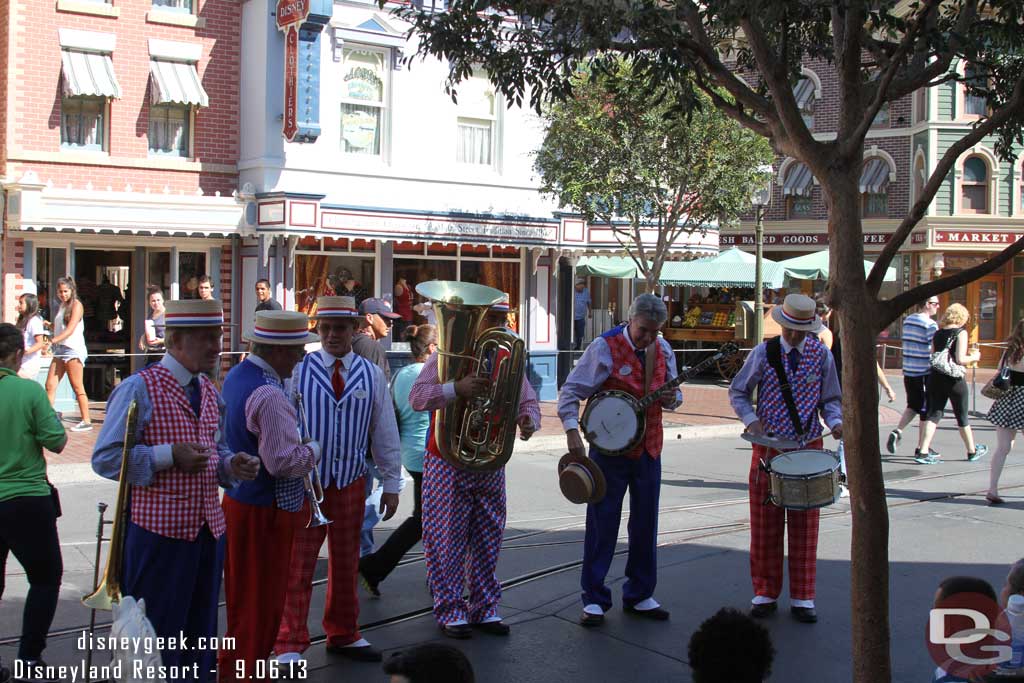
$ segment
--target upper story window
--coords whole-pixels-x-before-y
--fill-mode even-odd
[[[106,132],[110,98],[120,97],[121,93],[119,84],[116,78],[110,53],[98,51],[98,46],[107,38],[99,34],[76,33],[64,31],[61,35],[62,46],[61,57],[61,79],[62,87],[61,110],[61,148],[103,151],[106,147]]]
[[[388,74],[388,52],[367,47],[345,47],[343,51],[343,82],[341,88],[341,133],[343,150],[347,153],[382,157],[384,144],[383,139],[387,124]]]
[[[61,148],[103,151],[105,148],[105,125],[107,106],[107,98],[81,96],[79,97],[63,97],[61,101]]]
[[[987,115],[988,106],[985,98],[986,97],[968,92],[965,87],[964,100],[964,116],[969,117],[981,117]],[[987,81],[979,68],[973,65],[968,65],[965,70],[965,85],[983,88],[987,86]]]
[[[815,104],[815,83],[810,78],[804,77],[799,80],[794,88],[793,92],[794,98],[799,109],[803,120],[809,130],[814,130]]]
[[[200,47],[183,44],[175,45],[168,43],[158,45],[167,51],[163,53],[153,53],[158,44],[151,44],[150,83],[151,106],[149,112],[149,154],[185,157],[191,157],[191,136],[195,108],[208,106],[209,98],[202,86],[195,62],[201,54]],[[165,57],[177,57],[172,60]]]
[[[914,92],[914,98],[913,102],[914,110],[914,122],[926,121],[928,118],[928,88],[920,88]]]
[[[191,113],[190,108],[185,105],[173,104],[152,105],[150,109],[149,134],[149,150],[151,154],[185,157],[190,156],[189,151]]]
[[[964,161],[961,188],[961,211],[965,213],[988,213],[989,181],[988,165],[981,157],[973,156]]]
[[[812,212],[811,194],[813,185],[813,177],[809,168],[804,163],[793,163],[787,171],[783,183],[783,194],[786,198],[787,204],[787,217],[792,218],[806,218],[811,216]]]
[[[881,105],[872,122],[871,127],[876,128],[880,127],[885,128],[890,127],[890,103],[886,101]],[[877,81],[880,78],[881,72],[875,71],[868,77],[868,82],[872,83]]]
[[[152,0],[152,6],[172,11],[177,11],[191,13],[193,8],[193,0]]]
[[[862,216],[866,218],[877,218],[886,217],[888,213],[888,187],[890,176],[890,167],[884,159],[874,157],[865,161],[863,166],[859,184],[862,200]]]
[[[460,163],[488,166],[493,166],[495,161],[497,140],[497,96],[494,88],[487,78],[474,75],[458,86],[457,95],[458,103],[456,161]]]
[[[916,159],[914,166],[914,196],[913,201],[915,202],[919,200],[923,193],[927,180],[924,156],[919,154]]]

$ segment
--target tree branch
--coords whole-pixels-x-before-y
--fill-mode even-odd
[[[943,293],[973,281],[992,272],[1010,260],[1024,249],[1024,236],[994,257],[976,266],[939,279],[922,284],[881,303],[879,309],[883,315],[876,325],[876,332],[884,329],[901,315],[907,309],[928,297]]]
[[[716,108],[743,126],[757,134],[768,139],[772,139],[772,130],[763,122],[745,113],[741,108],[725,99],[712,87],[706,82],[707,74],[696,74],[694,81],[700,90],[709,96]]]
[[[922,192],[909,213],[894,232],[891,239],[885,244],[866,281],[867,290],[872,295],[877,295],[885,273],[889,266],[893,257],[899,250],[911,232],[924,216],[936,193],[959,157],[965,152],[1002,125],[1024,108],[1024,76],[1015,85],[1011,98],[988,118],[979,123],[966,135],[948,148],[937,164]]]

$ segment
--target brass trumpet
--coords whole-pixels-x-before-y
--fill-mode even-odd
[[[119,484],[106,567],[102,579],[93,592],[81,598],[82,605],[94,610],[111,610],[113,604],[121,600],[121,588],[120,583],[122,570],[126,527],[126,516],[130,493],[127,473],[130,453],[134,446],[138,412],[137,402],[133,400],[129,406],[125,422],[125,430],[119,478]],[[106,506],[102,504],[97,543],[97,566],[102,539],[102,527],[107,523],[101,518]]]
[[[318,464],[314,462],[314,468],[304,477],[304,488],[309,499],[311,515],[305,528],[312,528],[327,525],[333,522],[323,514],[320,505],[324,499],[324,493],[318,471]],[[312,440],[306,419],[303,400],[300,392],[294,391],[293,396],[298,418],[302,443],[308,443]]]

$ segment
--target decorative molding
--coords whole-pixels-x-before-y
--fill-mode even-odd
[[[153,7],[147,12],[146,17],[147,22],[201,29],[205,28],[206,24],[206,19],[190,13],[169,11],[158,7]]]
[[[216,164],[185,158],[156,156],[143,158],[113,157],[105,152],[69,151],[51,152],[21,150],[14,147],[8,157],[8,161],[85,165],[112,167],[183,171],[234,174],[239,171],[234,164]]]
[[[116,49],[116,35],[112,33],[105,33],[65,28],[58,28],[60,48],[110,54]]]
[[[150,38],[148,44],[150,58],[194,63],[199,61],[202,56],[202,44],[172,41]]]
[[[120,16],[120,8],[106,3],[92,2],[80,0],[57,0],[56,10],[60,12],[66,12],[116,18]]]

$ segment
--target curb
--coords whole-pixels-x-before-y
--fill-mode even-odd
[[[670,440],[696,440],[713,438],[738,437],[743,431],[744,427],[740,421],[714,425],[678,425],[669,427],[664,430],[664,439],[666,443]],[[533,437],[527,443],[517,439],[513,453],[523,453],[529,451],[536,451],[565,450],[566,444],[564,433]]]

